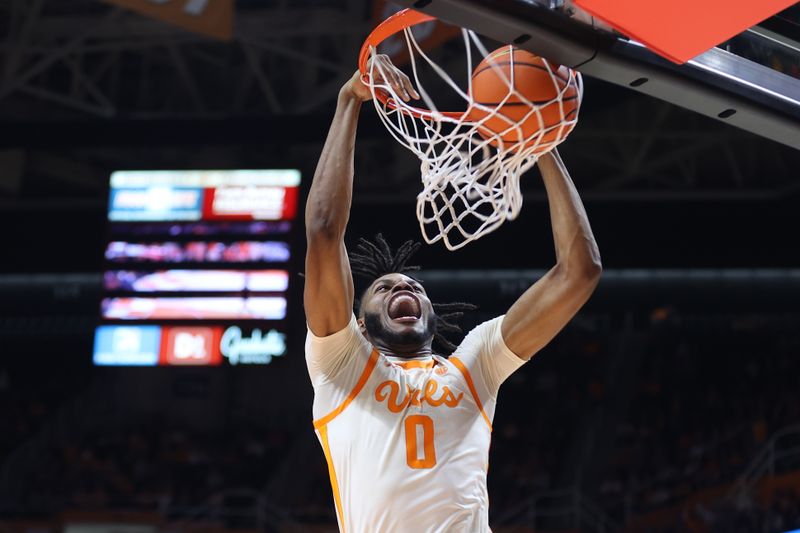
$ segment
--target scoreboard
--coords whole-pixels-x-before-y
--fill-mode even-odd
[[[103,297],[100,305],[101,321],[95,333],[93,362],[101,366],[264,365],[286,354],[290,278],[289,271],[301,173],[294,169],[270,169],[266,170],[198,170],[117,171],[111,174],[108,213],[109,235],[104,254]]]

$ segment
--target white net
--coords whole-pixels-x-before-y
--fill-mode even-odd
[[[578,73],[546,61],[541,62],[554,85],[555,96],[550,100],[532,102],[515,85],[514,53],[510,54],[510,69],[504,69],[489,61],[490,66],[509,89],[501,101],[487,105],[473,101],[473,55],[480,55],[481,61],[490,54],[477,35],[470,30],[462,30],[467,59],[466,90],[428,56],[418,44],[410,28],[405,28],[404,35],[408,50],[412,81],[427,108],[416,107],[400,98],[390,84],[372,81],[385,78],[380,61],[370,61],[366,81],[375,97],[382,90],[386,104],[377,97],[373,99],[379,117],[395,139],[417,156],[421,162],[422,189],[417,198],[417,214],[423,238],[430,244],[441,240],[449,250],[455,250],[497,229],[504,221],[516,219],[522,204],[519,178],[535,164],[539,157],[562,142],[577,122],[577,105],[565,106],[566,101],[582,98],[582,80]],[[456,113],[441,111],[420,80],[422,69],[446,83],[464,103],[465,111]],[[514,107],[514,119],[500,111],[504,103]],[[559,117],[553,119],[556,110]]]

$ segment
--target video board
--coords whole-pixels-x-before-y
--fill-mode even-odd
[[[267,170],[198,170],[118,171],[111,174],[108,211],[109,235],[104,254],[103,296],[100,306],[101,324],[96,328],[93,361],[97,366],[176,366],[265,365],[286,354],[288,330],[291,248],[301,175],[297,169]]]

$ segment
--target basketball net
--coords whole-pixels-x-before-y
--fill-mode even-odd
[[[559,94],[551,101],[533,103],[515,89],[513,62],[507,76],[500,67],[493,66],[497,75],[508,87],[508,92],[497,105],[485,106],[472,99],[473,46],[481,56],[477,63],[489,54],[477,35],[469,30],[461,29],[466,53],[468,87],[465,91],[423,51],[408,26],[402,30],[406,42],[414,85],[428,109],[415,107],[403,100],[388,83],[375,83],[375,79],[386,79],[384,68],[379,61],[369,61],[362,71],[365,84],[370,88],[378,115],[393,137],[420,159],[422,190],[417,197],[416,213],[423,237],[429,245],[441,240],[449,250],[456,250],[498,228],[504,221],[516,219],[522,204],[519,178],[535,164],[538,158],[561,143],[577,121],[577,112],[569,119],[565,119],[563,99],[568,87],[576,85],[580,98],[583,90],[580,74],[571,70],[569,83],[558,83],[548,62],[543,62]],[[464,101],[466,110],[462,112],[441,111],[420,81],[420,69],[429,67]],[[519,122],[497,112],[509,100],[515,106],[524,105],[530,109]],[[552,104],[557,104],[562,119],[556,126],[546,127],[540,109]],[[527,139],[519,123],[538,119],[539,130]],[[494,132],[483,125],[492,118],[495,131],[498,118],[508,125],[506,131]],[[377,51],[370,45],[369,55],[373,58]],[[544,137],[554,131],[558,132],[543,141]]]

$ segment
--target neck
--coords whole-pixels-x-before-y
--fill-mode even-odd
[[[406,358],[431,356],[433,354],[430,343],[422,346],[416,345],[410,345],[406,346],[394,344],[390,346],[378,341],[373,341],[372,344],[377,350],[385,355]]]

